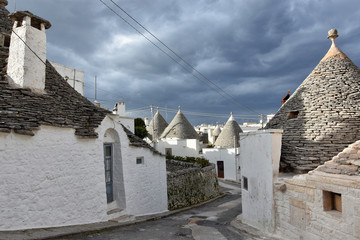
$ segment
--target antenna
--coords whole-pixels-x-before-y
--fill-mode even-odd
[[[95,80],[94,78],[95,83],[95,87],[94,92],[95,90],[94,95],[94,100],[95,98],[94,102],[97,102],[97,78],[95,74]]]

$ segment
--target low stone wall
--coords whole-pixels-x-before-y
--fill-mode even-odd
[[[201,168],[201,165],[177,161],[175,160],[167,160],[167,180],[168,202],[168,206],[169,210],[172,210],[189,206],[208,200],[217,196],[220,194],[219,186],[214,163],[207,167]]]

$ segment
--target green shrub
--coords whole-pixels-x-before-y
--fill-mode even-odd
[[[166,159],[171,159],[179,161],[183,161],[184,162],[200,164],[202,167],[206,167],[210,165],[210,161],[202,157],[184,157],[178,156],[168,155],[167,154]]]

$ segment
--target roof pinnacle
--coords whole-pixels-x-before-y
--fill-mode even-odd
[[[335,40],[338,36],[338,34],[337,29],[330,29],[328,32],[328,39],[330,39],[333,43]]]
[[[340,60],[349,59],[336,45],[335,42],[335,38],[339,37],[338,36],[338,33],[336,29],[332,29],[328,31],[328,40],[329,38],[332,42],[332,44],[330,48],[327,53],[320,62],[322,62],[330,58],[335,58]]]

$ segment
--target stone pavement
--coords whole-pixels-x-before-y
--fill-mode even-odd
[[[240,188],[233,183],[221,181],[220,184],[227,187],[227,192],[219,197],[197,205],[177,210],[165,212],[165,213],[146,216],[138,217],[130,221],[121,223],[111,222],[104,222],[91,224],[70,226],[47,228],[33,229],[14,231],[0,231],[0,240],[11,240],[15,239],[18,240],[41,239],[54,239],[67,236],[89,233],[96,233],[115,229],[147,221],[161,219],[182,212],[207,204],[215,201],[225,196],[237,193],[239,194]],[[252,228],[240,222],[242,221],[236,219],[231,222],[231,226],[248,235],[252,237],[248,239],[273,239]],[[202,227],[190,223],[193,234],[203,234]],[[228,188],[232,186],[230,185],[236,186],[231,189]]]

